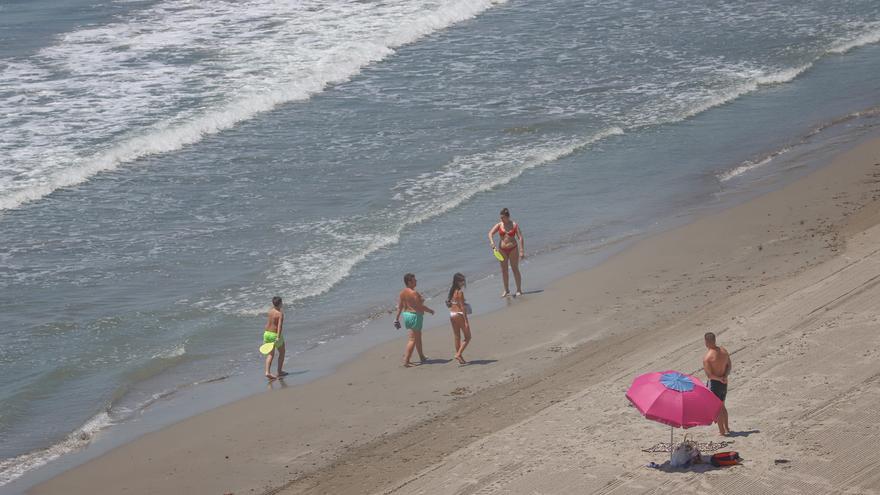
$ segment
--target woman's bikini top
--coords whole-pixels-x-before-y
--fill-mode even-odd
[[[459,310],[455,313],[464,314],[461,312],[465,311],[465,305],[467,304],[464,300],[464,296],[462,291],[462,301],[458,301],[455,297],[462,289],[457,289],[453,294],[453,298],[447,301],[447,306],[451,309],[453,305],[459,306]]]
[[[513,222],[513,226],[510,231],[505,231],[503,222],[500,222],[499,227],[499,233],[502,237],[507,236],[515,236],[516,232],[517,232],[518,226],[515,222]]]

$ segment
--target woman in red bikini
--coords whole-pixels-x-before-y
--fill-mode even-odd
[[[511,220],[508,208],[503,208],[500,213],[500,222],[494,225],[488,235],[493,252],[496,248],[494,236],[497,231],[500,238],[499,250],[505,258],[500,262],[504,291],[501,297],[509,297],[509,279],[508,266],[512,269],[516,285],[516,296],[522,295],[521,284],[521,275],[519,269],[519,261],[525,258],[523,233],[521,227],[515,222]]]

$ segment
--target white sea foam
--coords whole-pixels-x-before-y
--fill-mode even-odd
[[[12,209],[63,188],[80,184],[97,174],[150,155],[177,150],[287,102],[303,100],[331,85],[350,79],[365,66],[388,57],[398,47],[476,15],[505,0],[459,0],[368,3],[307,1],[286,3],[263,0],[241,4],[215,0],[184,5],[168,1],[141,12],[128,21],[71,32],[29,60],[3,61],[4,70],[0,72],[0,88],[17,88],[0,94],[0,111],[10,122],[0,127],[0,150],[10,158],[0,169],[0,211]]]
[[[65,454],[81,449],[91,442],[95,434],[113,424],[108,412],[101,412],[92,418],[79,428],[70,434],[62,441],[46,448],[11,458],[0,460],[0,487],[17,479],[29,471],[44,465]]]
[[[719,181],[726,182],[734,178],[753,170],[766,165],[779,156],[791,150],[788,146],[756,160],[748,160],[729,170],[721,173],[718,176]]]
[[[812,67],[812,63],[795,67],[783,69],[756,77],[755,81],[758,86],[767,85],[783,84],[792,81],[807,70]]]
[[[775,68],[756,68],[747,64],[731,66],[721,62],[716,70],[724,75],[726,80],[717,86],[711,85],[688,92],[672,95],[671,100],[682,102],[680,110],[671,112],[664,106],[651,113],[652,121],[646,122],[642,119],[633,119],[639,125],[653,125],[665,122],[675,122],[693,117],[713,108],[729,103],[745,95],[755,92],[763,86],[784,84],[794,80],[810,69],[820,60],[828,54],[841,54],[858,47],[880,42],[880,23],[871,23],[866,25],[862,24],[852,27],[854,34],[818,50],[809,61],[794,67]],[[656,118],[665,113],[667,118]]]
[[[874,23],[869,25],[866,31],[859,34],[851,38],[837,42],[828,51],[829,53],[842,54],[859,47],[866,45],[880,42],[880,23]]]
[[[785,68],[778,70],[767,70],[753,69],[735,73],[733,78],[719,88],[705,89],[705,96],[691,95],[687,98],[681,98],[684,102],[683,109],[677,113],[672,113],[669,121],[680,121],[696,116],[708,110],[731,102],[745,95],[758,90],[761,86],[783,84],[792,81],[810,68],[814,64],[810,63],[792,68]]]
[[[185,344],[181,344],[172,348],[157,353],[152,356],[152,359],[173,359],[178,358],[186,354],[186,349]]]

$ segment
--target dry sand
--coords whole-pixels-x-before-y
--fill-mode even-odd
[[[229,493],[438,494],[517,493],[880,493],[879,423],[873,416],[880,403],[880,312],[874,304],[880,297],[880,140],[873,140],[841,155],[831,164],[785,188],[638,243],[594,269],[571,275],[537,294],[521,298],[502,311],[473,319],[474,341],[465,356],[474,364],[462,367],[450,362],[453,340],[442,316],[428,322],[443,325],[425,332],[426,351],[435,361],[412,369],[399,368],[404,340],[373,348],[332,375],[305,385],[276,390],[225,406],[145,436],[34,488],[34,494],[156,493],[221,494]],[[669,428],[643,419],[623,396],[632,379],[642,372],[670,369],[698,373],[705,331],[713,331],[731,352],[734,365],[728,400],[735,449],[747,460],[742,466],[716,470],[659,471],[644,466],[666,456],[641,450],[668,439]],[[719,440],[714,426],[689,430],[698,441]]]

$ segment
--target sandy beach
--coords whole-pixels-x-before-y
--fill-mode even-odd
[[[445,317],[428,318],[424,341],[429,363],[408,370],[400,367],[404,338],[369,350],[328,377],[300,386],[280,388],[202,414],[141,438],[33,488],[32,494],[159,493],[219,494],[382,493],[409,494],[570,493],[880,493],[880,455],[873,447],[880,439],[880,424],[872,417],[880,402],[880,337],[877,332],[880,271],[880,140],[874,139],[836,157],[832,163],[782,189],[639,242],[593,269],[573,274],[494,313],[471,319],[474,339],[466,354],[469,366],[454,364],[451,333]],[[733,357],[728,404],[732,437],[720,439],[714,426],[687,430],[697,442],[726,440],[746,461],[739,467],[668,472],[645,467],[651,461],[662,462],[666,454],[642,451],[669,438],[669,427],[643,419],[623,395],[633,378],[643,372],[675,369],[702,377],[703,332],[714,331]]]

